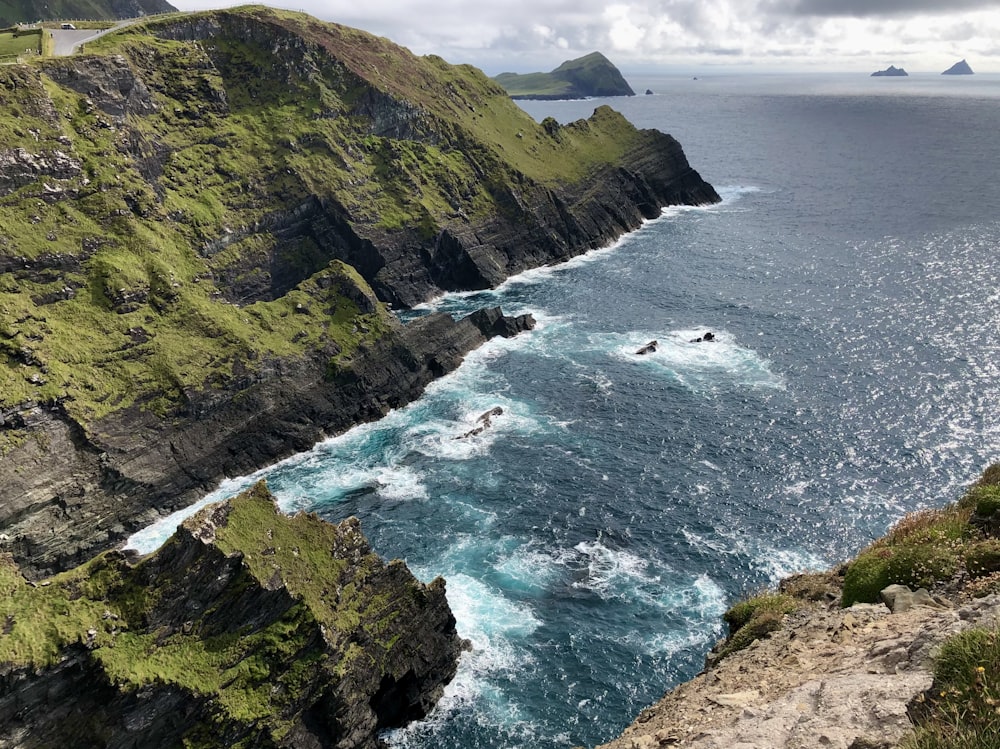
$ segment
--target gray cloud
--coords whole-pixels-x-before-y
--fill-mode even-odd
[[[754,62],[834,68],[870,68],[865,59],[893,49],[911,69],[937,70],[956,54],[992,58],[976,66],[977,71],[1000,68],[995,39],[1000,38],[1000,0],[510,0],[487,2],[480,0],[365,0],[361,3],[338,0],[263,0],[387,37],[419,54],[435,53],[452,62],[471,62],[487,72],[549,70],[568,59],[599,49],[623,69],[630,66],[723,64],[745,66]],[[240,0],[171,0],[182,9],[216,7]]]
[[[773,10],[794,15],[827,17],[846,16],[860,18],[902,16],[919,14],[938,15],[946,15],[964,11],[995,9],[1000,8],[1000,3],[995,0],[775,0],[768,4]]]

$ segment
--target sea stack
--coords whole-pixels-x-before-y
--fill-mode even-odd
[[[965,59],[964,59],[956,63],[946,70],[942,72],[942,75],[972,75],[974,72],[968,64]]]
[[[871,74],[872,77],[904,77],[909,75],[903,68],[897,68],[891,64],[887,69],[877,71]]]

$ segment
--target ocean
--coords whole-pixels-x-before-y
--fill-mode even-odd
[[[335,521],[356,514],[373,545],[386,558],[402,557],[421,580],[443,575],[460,632],[474,643],[437,709],[426,719],[384,737],[398,749],[551,749],[607,742],[668,689],[700,671],[707,650],[724,632],[720,617],[730,603],[795,571],[824,568],[854,554],[906,512],[951,501],[1000,453],[1000,302],[995,270],[1000,244],[1000,76],[873,78],[863,75],[745,75],[629,77],[634,89],[654,95],[569,102],[524,102],[531,116],[571,122],[607,102],[638,125],[674,134],[693,164],[724,198],[716,207],[672,208],[609,248],[510,279],[497,290],[445,296],[408,316],[439,308],[459,315],[487,304],[536,315],[538,328],[514,339],[491,341],[414,403],[250,477],[228,480],[211,498],[230,494],[263,475],[286,510],[309,509]],[[131,545],[150,551],[171,532],[176,517],[135,536]],[[503,410],[480,435],[457,440],[494,406]],[[634,352],[654,339],[657,351],[639,357]],[[717,340],[692,344],[708,330]]]

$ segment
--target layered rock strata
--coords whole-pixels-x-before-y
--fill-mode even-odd
[[[932,684],[933,654],[948,637],[971,627],[993,628],[1000,617],[1000,596],[969,600],[934,599],[925,594],[921,605],[891,609],[885,604],[857,604],[844,610],[836,599],[812,603],[787,617],[778,631],[709,666],[695,678],[676,687],[659,702],[643,711],[619,738],[598,749],[651,749],[676,746],[697,749],[810,749],[821,746],[833,749],[894,748],[913,728],[908,709]]]
[[[455,673],[458,654],[466,644],[458,637],[440,577],[426,586],[415,579],[400,560],[385,564],[369,547],[354,518],[333,526],[311,515],[283,516],[261,483],[236,498],[207,507],[185,522],[157,553],[137,563],[114,551],[32,588],[21,578],[9,557],[0,561],[0,615],[6,619],[0,639],[0,747],[23,749],[50,747],[275,747],[376,749],[378,731],[424,716]]]
[[[457,322],[444,313],[429,315],[406,326],[396,325],[393,331],[348,362],[334,366],[323,355],[267,362],[231,387],[189,392],[184,407],[167,421],[139,405],[111,415],[83,429],[57,404],[28,403],[4,413],[1,429],[17,429],[28,435],[0,460],[0,482],[5,500],[0,506],[0,548],[12,553],[28,575],[37,576],[78,564],[160,517],[195,501],[228,476],[241,475],[308,448],[326,436],[339,433],[356,424],[376,419],[418,397],[430,381],[455,369],[467,353],[495,335],[509,336],[534,326],[530,316],[511,318],[494,309],[483,310]]]

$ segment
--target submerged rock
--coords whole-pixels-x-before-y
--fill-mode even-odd
[[[110,552],[34,588],[23,579],[9,557],[0,562],[0,621],[6,622],[0,642],[0,745],[10,747],[161,747],[186,745],[376,749],[378,731],[425,716],[455,673],[458,655],[466,644],[458,637],[441,578],[426,585],[415,579],[402,561],[384,563],[370,548],[354,517],[334,526],[313,515],[282,516],[263,482],[233,499],[207,507],[185,522],[159,551],[135,564],[120,552]]]

